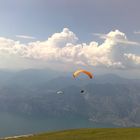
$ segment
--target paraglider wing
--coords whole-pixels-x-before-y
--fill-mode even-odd
[[[63,94],[65,92],[61,91],[57,91],[57,94]]]
[[[73,73],[73,77],[75,78],[81,73],[83,73],[89,76],[90,79],[94,78],[93,77],[92,73],[89,72],[85,70],[78,70]]]

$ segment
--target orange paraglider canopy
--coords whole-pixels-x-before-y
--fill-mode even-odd
[[[90,80],[91,79],[93,78],[93,74],[85,70],[78,70],[74,72],[73,75],[74,79],[76,77],[81,73],[83,73],[89,76]]]

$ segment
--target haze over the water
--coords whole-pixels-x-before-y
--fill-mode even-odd
[[[60,0],[56,1],[52,0],[27,0],[21,1],[15,0],[11,1],[5,0],[0,0],[0,20],[1,18],[0,27],[0,69],[24,69],[35,68],[39,69],[50,68],[65,71],[71,71],[80,68],[85,68],[96,72],[97,74],[110,73],[110,72],[125,76],[128,76],[132,78],[140,78],[140,74],[139,70],[140,66],[140,40],[139,42],[140,34],[140,18],[139,14],[140,12],[139,8],[140,2],[137,0],[130,1],[126,0],[121,1],[103,0],[74,0],[68,1]]]

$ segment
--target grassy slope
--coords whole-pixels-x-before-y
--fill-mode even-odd
[[[46,133],[32,136],[24,138],[20,138],[8,139],[11,140],[140,140],[140,128],[107,128],[100,128],[98,129],[85,129],[69,130],[57,132]]]

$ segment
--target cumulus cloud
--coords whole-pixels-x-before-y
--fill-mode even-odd
[[[132,64],[135,64],[135,66],[140,65],[140,56],[130,53],[126,54],[124,54],[125,58],[129,60]]]
[[[127,53],[127,46],[123,46],[126,45],[139,45],[139,43],[133,41],[129,41],[124,33],[123,33],[118,30],[112,31],[107,34],[97,34],[100,38],[104,39],[102,44],[99,45],[98,42],[92,41],[89,43],[80,43],[82,44],[77,43],[78,41],[78,37],[71,31],[67,28],[64,28],[62,32],[58,33],[55,33],[46,40],[44,41],[39,41],[31,42],[26,45],[25,44],[21,44],[20,42],[5,38],[0,38],[0,52],[3,53],[13,54],[23,58],[35,59],[42,60],[48,62],[56,62],[60,63],[62,62],[67,64],[80,65],[105,67],[116,68],[125,68],[129,67],[140,66],[140,56],[134,55],[136,54]]]
[[[140,43],[133,41],[128,40],[125,34],[121,32],[118,30],[114,31],[116,32],[111,32],[109,34],[105,34],[95,33],[92,35],[98,36],[102,39],[108,39],[112,40],[117,43],[129,45],[140,45]],[[118,33],[117,32],[120,33],[114,37],[113,33],[114,34]]]

